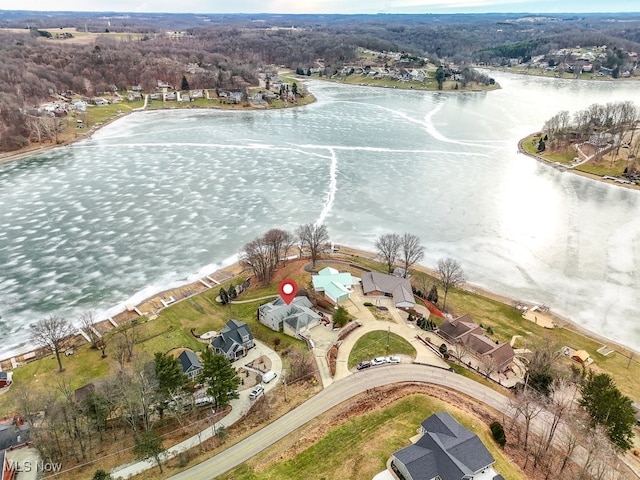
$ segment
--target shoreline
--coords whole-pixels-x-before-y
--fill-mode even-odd
[[[566,172],[585,178],[605,184],[618,187],[621,187],[633,190],[640,190],[640,185],[629,183],[622,183],[602,176],[568,167],[560,163],[549,160],[540,155],[532,154],[526,151],[523,146],[524,141],[532,135],[530,135],[519,140],[517,145],[519,153],[523,154],[540,162],[548,166],[559,170],[564,173]]]
[[[101,335],[137,318],[146,317],[150,320],[155,319],[162,310],[174,304],[188,299],[209,290],[216,289],[219,284],[236,279],[247,271],[241,264],[239,260],[235,260],[226,265],[222,265],[211,274],[200,276],[197,280],[185,283],[176,287],[165,289],[146,298],[134,305],[127,304],[119,312],[108,317],[97,320],[94,325]],[[632,357],[640,353],[632,348],[583,327],[565,316],[550,311],[545,314],[553,319],[558,328],[563,328],[612,348],[625,357]],[[26,351],[18,352],[0,360],[0,371],[8,371],[26,363],[46,356],[49,353],[40,347]],[[475,284],[467,282],[459,289],[496,301],[505,305],[512,305],[518,302],[530,307],[537,304],[518,300],[509,296],[494,292]],[[337,253],[331,254],[328,259],[334,258],[349,257],[372,259],[376,259],[376,253],[359,248],[339,244]],[[411,267],[415,270],[423,272],[436,277],[438,273],[433,269],[420,264]],[[80,337],[81,333],[76,333],[75,337]]]
[[[337,79],[322,77],[311,77],[300,78],[300,80],[308,79],[351,86],[359,86],[390,89],[436,93],[470,93],[489,92],[503,89],[497,81],[494,88],[481,88],[463,89],[461,88],[457,90],[452,88],[439,90],[438,89],[422,88],[418,87],[414,88],[413,85],[406,86],[402,85],[378,85],[380,84],[362,82],[354,83],[347,82]]]
[[[75,137],[56,143],[32,145],[13,151],[0,153],[0,164],[9,163],[40,154],[61,147],[65,147],[84,140],[89,139],[98,131],[116,121],[124,118],[132,114],[142,112],[154,112],[169,111],[167,112],[194,110],[206,110],[237,111],[241,112],[252,111],[285,110],[307,106],[317,102],[317,97],[309,92],[308,95],[312,96],[312,101],[302,104],[295,104],[288,106],[269,108],[260,107],[253,105],[249,108],[225,108],[218,106],[198,106],[184,105],[179,107],[175,106],[163,108],[147,108],[141,107],[117,114],[110,118],[101,122],[99,125],[95,125],[88,130],[78,134],[77,131]]]

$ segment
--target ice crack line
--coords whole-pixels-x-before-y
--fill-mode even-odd
[[[323,208],[318,218],[315,223],[318,226],[323,224],[328,214],[331,210],[333,206],[337,189],[337,157],[334,149],[329,147],[328,149],[331,155],[330,157],[329,180],[329,187]]]

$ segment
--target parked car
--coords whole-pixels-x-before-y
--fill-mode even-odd
[[[387,361],[385,357],[376,357],[371,361],[371,365],[374,366],[381,365],[387,363]]]
[[[250,393],[249,397],[251,400],[255,400],[258,396],[264,393],[264,388],[262,384],[257,384],[254,388]]]
[[[356,367],[357,370],[361,370],[367,368],[368,368],[371,366],[371,362],[367,361],[361,361]]]
[[[399,357],[397,356],[390,356],[386,358],[386,362],[389,363],[400,363],[401,361]]]
[[[210,396],[203,396],[203,397],[196,398],[194,403],[196,407],[205,406],[213,404],[214,400],[214,398]]]
[[[268,383],[270,382],[277,377],[277,375],[275,371],[269,370],[263,375],[262,380],[264,383]]]

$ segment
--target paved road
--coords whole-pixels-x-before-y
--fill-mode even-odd
[[[507,397],[485,386],[460,375],[441,369],[410,364],[398,364],[371,368],[335,382],[321,392],[290,412],[234,446],[207,460],[172,477],[173,480],[209,480],[241,464],[319,415],[348,399],[372,388],[399,382],[416,381],[437,384],[466,394],[504,413],[510,409]]]

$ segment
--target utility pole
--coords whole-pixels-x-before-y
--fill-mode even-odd
[[[283,369],[282,371],[284,388],[284,398],[285,402],[288,402],[287,395],[287,387],[286,374],[287,374],[286,370]]]
[[[386,348],[387,355],[389,354],[390,342],[390,327],[388,327],[387,343]]]

